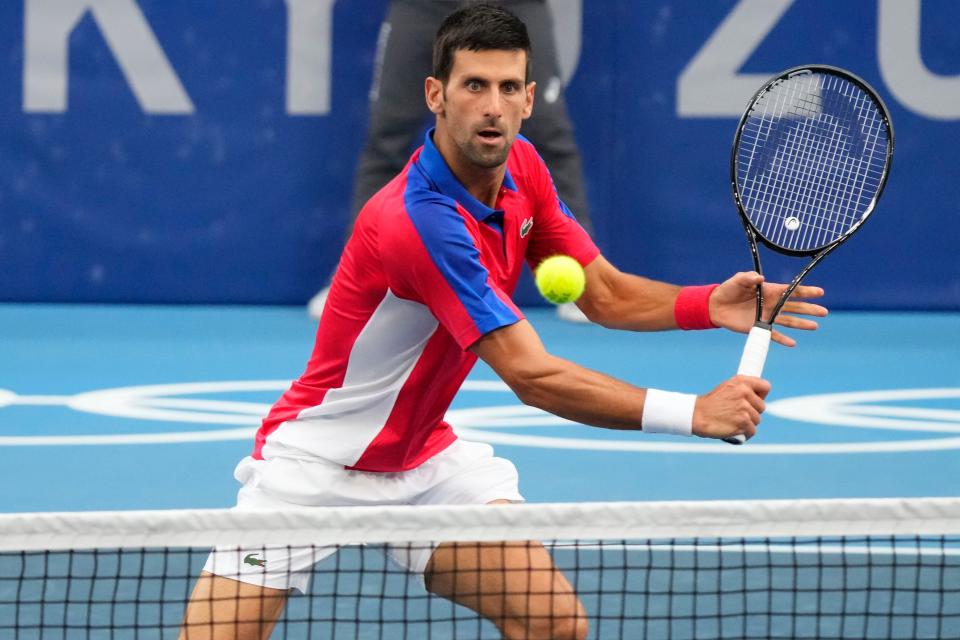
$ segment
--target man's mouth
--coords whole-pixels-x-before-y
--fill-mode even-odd
[[[478,136],[487,141],[493,142],[498,140],[503,137],[503,134],[499,131],[495,129],[483,129],[478,132]]]

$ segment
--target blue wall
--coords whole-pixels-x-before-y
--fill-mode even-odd
[[[365,129],[366,101],[383,2],[308,0],[203,3],[191,0],[10,0],[0,8],[0,301],[42,301],[302,303],[320,286],[337,259],[348,217],[351,176]],[[833,308],[960,309],[960,275],[955,248],[960,237],[960,46],[960,2],[924,0],[917,29],[911,30],[912,0],[762,0],[758,3],[606,0],[555,0],[581,18],[576,68],[567,93],[584,159],[598,240],[610,260],[622,268],[677,282],[705,282],[751,265],[728,187],[729,149],[740,108],[764,77],[796,64],[815,62],[847,67],[878,88],[891,110],[898,138],[893,171],[879,208],[860,234],[815,272],[812,280],[827,286]],[[682,80],[700,73],[716,83],[701,94],[681,90]],[[769,272],[784,277],[797,267],[774,261]],[[57,75],[58,54],[69,53],[64,72]],[[520,302],[537,300],[525,285]],[[919,72],[908,64],[922,58]],[[288,70],[288,46],[295,64]]]

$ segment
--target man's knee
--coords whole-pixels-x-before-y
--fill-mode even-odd
[[[582,606],[575,597],[571,597],[569,603],[557,603],[549,614],[540,616],[531,615],[514,617],[501,626],[505,637],[511,640],[584,640],[588,637],[589,628],[588,621]]]
[[[588,636],[589,630],[588,619],[584,616],[579,616],[574,619],[568,631],[568,635],[562,637],[578,640],[585,640]]]
[[[554,618],[547,621],[542,635],[535,635],[531,634],[531,637],[538,638],[543,638],[553,640],[586,640],[588,633],[588,623],[586,617],[576,616],[561,618]]]

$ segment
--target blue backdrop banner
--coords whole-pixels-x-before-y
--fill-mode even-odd
[[[337,260],[349,221],[352,174],[362,143],[383,0],[267,0],[233,3],[199,3],[194,0],[18,0],[0,4],[0,301],[302,303],[323,284]],[[710,282],[751,265],[730,193],[729,155],[736,122],[750,95],[772,74],[800,63],[824,63],[849,69],[876,87],[890,108],[898,137],[891,179],[877,211],[857,238],[816,270],[810,280],[826,286],[834,308],[960,309],[960,274],[955,249],[960,231],[960,41],[960,4],[949,0],[764,0],[714,1],[552,0],[570,110],[580,144],[598,243],[612,262],[624,269],[680,283]],[[771,276],[789,277],[798,266],[773,261]],[[538,301],[527,283],[518,296],[521,303]]]

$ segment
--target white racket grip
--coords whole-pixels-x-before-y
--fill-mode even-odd
[[[754,326],[750,331],[744,348],[739,366],[737,371],[738,375],[746,375],[761,378],[768,352],[772,334],[771,329],[763,326]]]
[[[757,377],[761,377],[767,356],[772,334],[772,330],[766,326],[755,325],[750,331],[744,348],[738,369],[737,374]],[[723,439],[730,444],[741,445],[747,441],[742,434]]]

